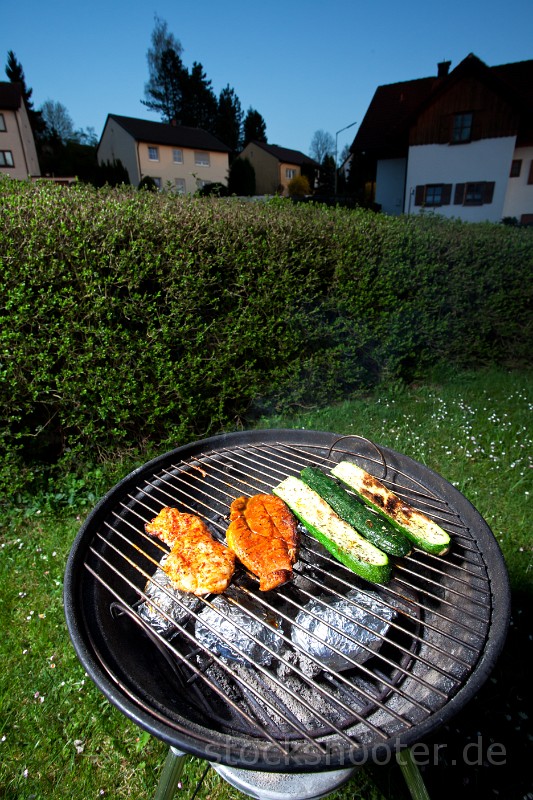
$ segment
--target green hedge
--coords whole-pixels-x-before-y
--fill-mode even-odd
[[[0,388],[2,468],[0,487],[12,492],[28,484],[44,463],[70,469],[120,452],[160,450],[246,422],[259,413],[285,409],[294,404],[328,403],[381,382],[414,380],[441,360],[468,366],[477,363],[530,363],[531,319],[528,302],[533,268],[533,231],[489,224],[470,225],[433,218],[389,218],[366,211],[353,211],[277,200],[265,203],[213,198],[188,198],[124,189],[69,188],[0,180],[1,384]]]

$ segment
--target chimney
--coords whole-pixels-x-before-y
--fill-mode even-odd
[[[451,66],[451,61],[443,61],[438,63],[438,78],[444,78],[448,75],[450,66]]]

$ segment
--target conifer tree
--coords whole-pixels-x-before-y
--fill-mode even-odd
[[[177,121],[181,125],[183,90],[183,85],[187,75],[187,71],[182,62],[181,55],[183,49],[181,43],[170,33],[166,22],[156,17],[154,29],[151,38],[151,46],[147,53],[149,76],[148,81],[145,85],[145,95],[146,99],[141,101],[150,110],[158,112],[165,122]]]
[[[242,130],[243,114],[240,102],[234,90],[228,84],[220,93],[218,101],[218,108],[214,133],[220,140],[235,152],[237,152],[241,149],[242,139]]]
[[[258,111],[250,107],[246,115],[243,126],[243,137],[244,147],[251,141],[267,142],[266,131],[266,122]]]
[[[46,129],[46,125],[42,117],[41,111],[35,111],[31,98],[33,90],[27,86],[23,69],[21,64],[17,59],[14,52],[10,50],[8,54],[7,62],[5,72],[10,82],[21,84],[23,96],[32,130],[36,138],[43,135]]]

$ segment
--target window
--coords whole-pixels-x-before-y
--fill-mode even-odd
[[[184,178],[176,178],[175,181],[175,189],[178,194],[182,195],[186,193],[186,183]]]
[[[429,185],[426,187],[425,198],[425,206],[438,206],[442,205],[442,193],[443,187],[442,183],[437,185]]]
[[[296,169],[292,168],[286,168],[285,172],[285,176],[287,180],[290,180],[296,177],[297,171],[296,173]]]
[[[153,180],[158,190],[159,188],[159,191],[162,187],[162,179],[159,177],[154,177]]]
[[[530,167],[528,177],[528,181],[526,182],[530,185],[533,184],[533,159],[530,163]]]
[[[437,207],[450,204],[452,184],[429,184],[427,185],[420,185],[416,187],[415,196],[415,206]]]
[[[210,165],[210,156],[209,152],[195,152],[195,165],[209,167]]]
[[[149,160],[154,161],[159,161],[159,148],[154,146],[149,146],[148,149],[148,156]]]
[[[176,164],[183,164],[183,151],[180,149],[173,149],[173,163]]]
[[[14,166],[13,156],[11,150],[2,150],[0,153],[0,167],[9,166]]]
[[[475,182],[473,183],[466,183],[463,201],[464,205],[483,205],[484,183],[482,182]]]
[[[454,201],[455,205],[475,206],[492,203],[494,191],[495,182],[480,182],[462,183],[456,184],[455,190]]]
[[[454,115],[453,120],[452,134],[451,139],[452,143],[462,143],[471,141],[472,129],[472,125],[473,117],[472,113],[463,113]]]
[[[511,165],[510,176],[511,177],[519,177],[521,172],[522,161],[520,160],[513,160]]]
[[[6,131],[5,119],[3,114],[1,112],[0,114],[0,131]]]

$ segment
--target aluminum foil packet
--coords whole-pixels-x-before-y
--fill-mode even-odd
[[[389,623],[396,615],[396,611],[384,604],[376,593],[353,590],[344,598],[319,598],[309,601],[297,615],[295,619],[296,624],[291,629],[291,638],[304,654],[319,659],[325,669],[337,671],[349,669],[355,665],[351,662],[362,663],[378,651],[389,628]]]
[[[183,624],[189,616],[189,612],[197,610],[201,604],[199,598],[190,593],[183,592],[175,588],[163,569],[159,567],[146,585],[144,590],[149,599],[141,603],[137,609],[139,616],[160,634],[167,634],[175,630],[175,623]],[[165,556],[160,564],[164,564]],[[169,619],[163,615],[168,615]]]
[[[224,659],[249,666],[251,661],[255,664],[267,666],[272,662],[272,652],[277,655],[283,646],[282,631],[282,620],[270,611],[266,611],[262,605],[248,598],[243,598],[229,589],[225,594],[215,597],[211,605],[200,612],[196,621],[195,634],[199,643],[213,653]],[[248,632],[252,635],[248,637],[244,631]],[[251,616],[251,611],[258,619]],[[256,637],[256,642],[251,636]],[[207,622],[211,627],[207,627]]]

